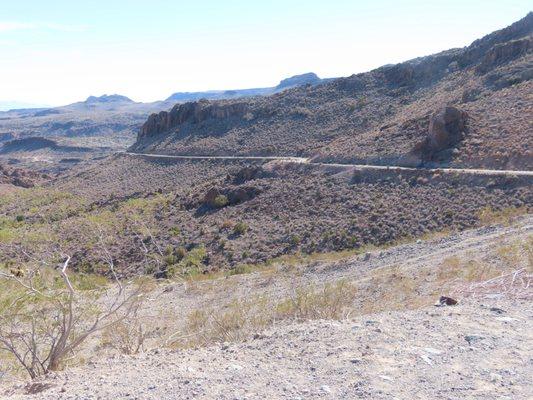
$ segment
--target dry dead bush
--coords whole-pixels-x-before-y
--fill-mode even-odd
[[[481,210],[478,215],[480,222],[484,225],[502,224],[508,226],[512,224],[518,216],[524,215],[528,213],[528,210],[526,206],[516,208],[512,207],[508,207],[501,209],[495,209],[491,207],[486,207]]]
[[[17,268],[0,269],[0,352],[5,354],[33,378],[62,368],[66,363],[75,358],[80,348],[88,338],[104,329],[115,326],[137,310],[142,300],[140,287],[123,283],[116,279],[111,287],[105,278],[88,275],[75,274],[69,271],[70,256],[57,251],[52,254],[38,258],[21,248],[16,249],[21,252]],[[63,262],[59,265],[54,264],[60,255]]]
[[[146,341],[156,336],[161,328],[148,326],[139,315],[137,310],[126,318],[103,330],[101,340],[102,346],[118,350],[120,353],[130,355],[146,351]]]
[[[250,335],[276,323],[285,320],[300,321],[316,319],[343,319],[349,316],[357,293],[356,288],[350,283],[342,281],[332,284],[327,284],[322,287],[313,287],[299,288],[290,296],[281,300],[267,296],[259,296],[235,300],[223,308],[213,307],[209,309],[199,309],[191,312],[184,323],[184,328],[176,332],[168,338],[167,343],[170,347],[189,347],[209,345],[215,343],[239,341]]]
[[[320,288],[313,287],[297,289],[290,297],[278,303],[275,308],[275,319],[289,319],[301,321],[316,319],[335,319],[340,320],[348,317],[350,313],[349,311],[357,295],[357,288],[352,284],[343,280],[333,284],[327,284]]]

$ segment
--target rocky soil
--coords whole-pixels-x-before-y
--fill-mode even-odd
[[[531,240],[531,216],[513,225],[482,228],[451,236],[413,243],[332,264],[328,262],[306,266],[299,273],[266,275],[261,273],[239,276],[220,281],[201,283],[193,290],[177,286],[174,290],[160,289],[150,305],[149,315],[156,315],[159,308],[189,309],[226,302],[259,290],[280,298],[301,285],[343,278],[353,282],[365,283],[371,275],[391,268],[397,278],[425,275],[415,293],[406,294],[394,286],[380,286],[381,295],[359,288],[355,310],[360,310],[370,302],[384,301],[387,290],[397,297],[396,302],[386,304],[382,312],[372,312],[338,321],[319,320],[296,323],[280,323],[262,332],[250,333],[243,341],[185,350],[154,350],[134,356],[118,355],[91,360],[87,365],[71,369],[28,384],[24,383],[2,389],[4,398],[67,399],[129,398],[138,399],[339,399],[441,398],[452,399],[529,399],[533,394],[530,383],[533,351],[533,311],[531,307],[532,291],[521,284],[506,293],[499,286],[477,291],[474,296],[466,291],[455,291],[459,305],[442,307],[411,305],[420,293],[430,288],[443,295],[461,286],[461,280],[448,281],[452,286],[435,286],[427,272],[437,273],[440,263],[448,257],[471,257],[501,266],[502,261],[496,257],[498,246]],[[230,280],[235,280],[232,291],[228,291]],[[172,319],[179,324],[180,316]],[[521,261],[513,266],[519,269]]]
[[[209,254],[203,267],[206,271],[231,268],[240,264],[263,262],[285,254],[322,252],[356,248],[369,244],[380,245],[441,230],[460,230],[477,225],[484,210],[527,209],[533,204],[530,177],[465,177],[421,171],[407,172],[385,171],[371,172],[323,166],[226,160],[170,160],[146,159],[124,155],[108,159],[86,169],[76,170],[48,184],[50,189],[75,194],[88,203],[87,209],[112,210],[118,216],[118,207],[134,198],[140,198],[147,202],[159,203],[154,210],[144,213],[146,221],[152,228],[160,248],[174,249],[204,246]],[[111,250],[117,254],[117,264],[133,269],[142,260],[139,242],[119,231],[117,244]],[[71,227],[81,225],[68,217],[60,231],[76,237]],[[4,214],[25,214],[22,203],[13,209],[3,206]],[[218,194],[227,199],[220,207],[213,203]],[[239,223],[246,227],[246,232],[235,233],[235,228]],[[39,222],[40,218],[27,217],[26,222]]]

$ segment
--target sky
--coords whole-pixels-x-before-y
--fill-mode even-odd
[[[311,71],[322,77],[345,76],[455,47],[466,46],[479,37],[506,26],[523,17],[531,10],[531,1],[519,0],[320,0],[185,0],[0,0],[0,104],[6,101],[57,106],[85,99],[88,95],[120,94],[145,102],[165,99],[174,92],[275,86],[282,78]]]

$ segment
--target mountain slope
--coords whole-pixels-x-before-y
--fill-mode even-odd
[[[532,48],[533,12],[509,27],[493,33],[462,49],[455,49],[393,65],[388,65],[369,72],[333,80],[317,86],[295,88],[267,97],[220,101],[203,101],[177,105],[170,111],[152,115],[145,123],[131,149],[135,151],[171,154],[260,155],[303,155],[324,160],[346,161],[366,163],[411,165],[447,165],[459,167],[531,168],[531,140],[533,133],[529,118],[533,110],[528,97],[532,90],[533,66]],[[454,106],[463,116],[457,133],[447,131],[445,106]],[[427,149],[424,144],[443,136],[442,145]],[[443,127],[439,130],[439,119]]]

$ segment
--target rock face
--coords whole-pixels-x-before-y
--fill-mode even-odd
[[[210,103],[209,101],[201,100],[197,102],[191,102],[175,105],[169,112],[163,111],[157,114],[152,114],[141,128],[139,139],[155,136],[160,133],[167,132],[179,127],[181,125],[188,123],[194,124],[211,119],[225,119],[234,117],[243,118],[246,114],[248,110],[248,104],[243,102],[233,103]]]
[[[476,69],[477,73],[485,73],[494,67],[505,62],[508,62],[532,51],[533,47],[533,41],[532,36],[518,40],[514,40],[501,44],[497,44],[488,51]]]
[[[458,144],[464,137],[466,129],[467,113],[453,106],[447,106],[438,110],[431,115],[429,123],[429,131],[426,138],[415,146],[413,153],[420,157],[422,161],[433,161],[437,153],[447,150]]]

